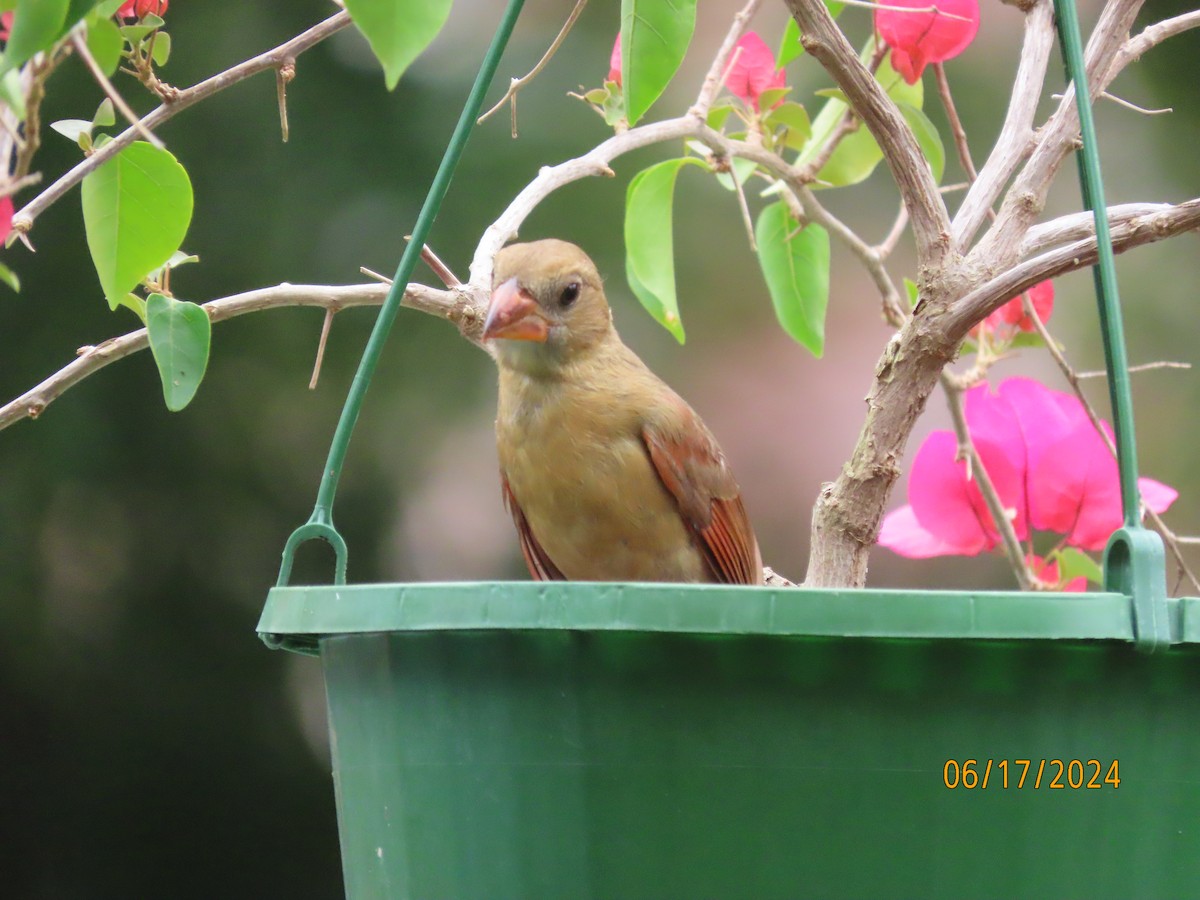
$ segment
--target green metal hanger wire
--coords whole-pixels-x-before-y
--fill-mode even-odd
[[[1054,0],[1058,33],[1069,80],[1075,87],[1083,147],[1077,159],[1084,205],[1093,212],[1097,242],[1097,262],[1093,269],[1117,445],[1124,524],[1111,536],[1104,555],[1105,589],[1132,597],[1135,640],[1139,649],[1149,652],[1169,646],[1171,635],[1165,581],[1165,557],[1161,536],[1142,526],[1132,399],[1114,259],[1084,56],[1075,0]]]
[[[315,539],[325,539],[335,550],[335,585],[346,584],[347,550],[345,541],[333,524],[332,507],[350,438],[356,423],[367,388],[376,368],[411,275],[447,192],[454,173],[525,0],[509,0],[425,200],[365,349],[339,420],[323,472],[314,509],[308,521],[288,536],[276,585],[288,585],[296,550],[304,542]]]
[[[1137,647],[1147,652],[1169,646],[1172,632],[1165,586],[1165,559],[1161,537],[1141,525],[1132,401],[1114,261],[1089,92],[1078,88],[1087,84],[1081,36],[1074,0],[1054,0],[1059,37],[1069,81],[1076,86],[1083,149],[1077,158],[1084,204],[1094,214],[1099,256],[1094,273],[1114,421],[1124,518],[1123,525],[1111,537],[1104,556],[1105,589],[1131,596]],[[311,518],[291,534],[285,546],[277,586],[287,586],[297,548],[310,539],[324,539],[333,546],[336,558],[334,585],[346,584],[347,547],[332,521],[332,506],[347,447],[368,386],[401,303],[405,289],[442,202],[525,0],[509,0],[412,232],[354,378],[333,439]]]

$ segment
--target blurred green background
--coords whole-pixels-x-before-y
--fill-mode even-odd
[[[375,314],[359,309],[337,315],[318,390],[306,388],[322,320],[314,309],[249,314],[216,327],[207,380],[184,413],[168,414],[149,353],[117,363],[68,392],[37,419],[0,432],[0,862],[7,897],[338,897],[341,887],[319,664],[263,649],[253,629],[287,534],[308,516],[335,420]],[[160,133],[192,175],[197,211],[184,248],[203,260],[176,273],[175,294],[198,302],[277,283],[357,283],[359,266],[392,272],[502,4],[459,2],[444,33],[389,95],[359,35],[347,30],[300,58],[289,96],[291,142],[280,143],[273,78],[260,75],[176,117]],[[624,338],[694,404],[720,438],[739,478],[768,563],[798,581],[804,574],[811,503],[853,447],[874,362],[888,338],[868,279],[836,245],[826,359],[815,361],[777,328],[732,195],[694,171],[680,177],[676,216],[678,283],[689,343],[681,348],[638,308],[625,284],[621,227],[625,184],[644,165],[678,151],[658,146],[617,162],[615,180],[594,179],[560,191],[528,220],[522,237],[562,236],[584,245],[604,274]],[[499,496],[491,431],[495,387],[492,363],[443,322],[404,310],[365,404],[339,492],[335,521],[349,542],[352,581],[526,578]],[[607,135],[600,118],[564,92],[601,83],[618,23],[617,2],[592,2],[562,52],[520,97],[520,140],[511,140],[505,113],[476,130],[430,243],[463,276],[478,236],[540,167],[582,153]],[[108,312],[89,263],[75,190],[37,221],[34,256],[17,245],[2,254],[23,280],[22,294],[0,293],[0,399],[13,398],[70,361],[76,348],[133,329],[131,314]],[[1147,117],[1104,103],[1099,116],[1110,202],[1182,200],[1197,195],[1199,118],[1192,82],[1197,38],[1189,34],[1158,49],[1119,79],[1114,91],[1147,107],[1176,107],[1175,115]],[[175,0],[167,16],[175,51],[163,77],[186,86],[287,39],[335,10],[319,0],[201,3]],[[1196,360],[1194,314],[1195,235],[1140,250],[1119,260],[1132,361]],[[1135,378],[1142,471],[1179,487],[1183,496],[1168,518],[1181,533],[1199,533],[1193,453],[1196,374],[1157,371]],[[1018,49],[1021,15],[1012,7],[984,0],[981,38],[948,68],[978,162],[999,127]],[[875,586],[1011,586],[1001,559],[906,561],[877,550],[870,576]],[[1054,326],[1072,358],[1085,370],[1101,366],[1088,274],[1060,279]],[[689,104],[736,3],[702,3],[692,54],[652,115],[675,115]],[[572,3],[530,0],[497,79],[526,73],[551,40]],[[883,171],[864,185],[829,196],[830,205],[874,242],[891,227],[896,197]],[[43,118],[89,117],[101,96],[74,59],[52,80]],[[35,167],[50,180],[78,160],[78,148],[48,129]],[[810,92],[829,83],[810,61],[790,68],[795,97],[816,108]],[[1049,360],[1027,353],[995,374],[1034,374],[1061,388]],[[1047,214],[1079,208],[1073,171],[1064,169]],[[781,4],[768,4],[754,26],[775,46],[785,18]],[[327,579],[330,560],[312,552],[302,558],[299,578]],[[857,41],[870,29],[866,12],[848,9],[842,18]],[[936,399],[914,440],[948,420]],[[140,111],[152,104],[127,77],[117,83]],[[1186,0],[1156,0],[1155,18],[1190,8]],[[1099,4],[1080,3],[1086,28]],[[902,250],[894,274],[913,275]]]

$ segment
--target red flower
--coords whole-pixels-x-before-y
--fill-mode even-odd
[[[759,109],[759,98],[766,91],[784,87],[785,72],[776,68],[774,54],[758,34],[752,31],[741,36],[734,50],[734,60],[725,78],[725,85],[732,93],[754,109]],[[777,106],[783,100],[779,99],[773,105]]]
[[[1018,295],[1005,303],[972,329],[972,334],[977,335],[981,328],[1004,337],[1010,337],[1019,331],[1033,332],[1036,326],[1031,318],[1025,314],[1022,295]],[[1044,323],[1048,321],[1053,311],[1055,293],[1052,281],[1046,280],[1029,289],[1028,294],[1039,319]]]
[[[610,70],[608,75],[606,81],[615,83],[620,86],[622,82],[621,72],[622,64],[621,37],[620,33],[618,32],[610,57]]]
[[[1048,389],[1032,379],[1014,378],[1005,380],[994,395],[985,383],[966,394],[965,412],[971,439],[1013,524],[1017,539],[1026,540],[1032,528],[1066,535],[1066,543],[1087,550],[1101,550],[1122,519],[1118,466],[1076,396]],[[910,504],[885,516],[878,543],[905,557],[922,558],[944,555],[973,555],[995,548],[1000,538],[974,479],[967,479],[966,464],[956,460],[957,438],[951,431],[934,431],[921,445],[911,470],[908,491]],[[1143,477],[1138,482],[1144,505],[1158,513],[1167,509],[1179,495],[1171,486]]]
[[[875,10],[875,26],[882,40],[891,50],[892,67],[911,85],[917,81],[928,63],[946,61],[958,55],[971,43],[977,32],[979,24],[978,0],[888,0],[888,7],[904,7],[913,11],[903,11],[892,8]]]
[[[161,16],[167,11],[169,0],[126,0],[117,11],[116,16],[124,18],[141,18],[148,14],[153,14]]]
[[[12,231],[12,221],[14,210],[13,202],[11,196],[6,196],[0,199],[0,246],[2,246]]]
[[[0,40],[8,41],[11,35],[14,14],[11,10],[0,14]]]

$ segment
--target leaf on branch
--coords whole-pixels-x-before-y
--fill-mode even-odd
[[[19,293],[20,289],[20,282],[17,274],[4,264],[0,262],[0,282],[6,285],[15,292]]]
[[[187,173],[170,152],[143,142],[135,142],[84,178],[81,189],[84,223],[88,245],[102,287],[112,309],[155,268],[163,265],[180,246],[189,226],[193,207],[192,188]]]
[[[819,358],[823,355],[825,322],[829,290],[830,246],[828,233],[818,225],[810,223],[801,230],[783,200],[769,205],[762,210],[756,223],[755,234],[759,260],[778,320],[788,334]]]
[[[14,8],[13,25],[0,65],[0,72],[17,69],[36,54],[49,48],[65,33],[70,0],[20,0]]]
[[[1059,578],[1065,582],[1078,577],[1084,577],[1089,581],[1099,585],[1103,585],[1103,573],[1099,564],[1090,556],[1078,549],[1071,547],[1064,547],[1051,556],[1058,561]]]
[[[697,0],[622,0],[621,7],[622,83],[625,92],[626,116],[630,126],[635,125],[661,95],[675,74],[687,50],[694,30]]]
[[[125,44],[119,28],[110,18],[88,20],[86,46],[99,67],[108,78],[112,76],[120,63]]]
[[[642,171],[631,180],[627,193],[624,228],[627,278],[634,293],[653,318],[661,324],[682,344],[685,340],[676,294],[672,228],[674,187],[677,175],[682,167],[689,164],[707,168],[703,162],[692,157],[663,161]]]
[[[922,110],[908,103],[900,102],[898,108],[912,130],[921,149],[932,170],[935,183],[940,184],[944,173],[945,157],[944,145],[935,125]]]
[[[777,65],[781,68],[804,52],[800,39],[799,27],[793,18],[789,18],[786,25],[779,51],[776,55]],[[836,19],[846,4],[835,0],[825,0],[825,4],[832,17]]]
[[[367,39],[375,55],[383,66],[388,90],[394,89],[405,70],[423,52],[439,33],[447,20],[453,0],[346,0],[345,7],[354,23]]]
[[[172,413],[184,409],[194,396],[205,373],[210,350],[211,322],[205,310],[196,304],[167,297],[154,292],[146,300],[146,320],[150,347],[160,374],[166,406]]]
[[[813,186],[845,186],[860,183],[870,176],[884,157],[870,131],[861,125],[858,129],[844,137],[826,164],[817,175],[821,183]],[[797,163],[803,166],[817,157],[821,149],[834,133],[848,107],[844,99],[834,98],[827,101],[812,125],[812,137],[798,158]],[[923,105],[923,87],[921,81],[909,86],[885,58],[876,72],[877,79],[896,103],[920,110]],[[873,39],[868,42],[861,55],[868,60],[873,50]],[[940,138],[937,142],[939,149],[941,145]]]

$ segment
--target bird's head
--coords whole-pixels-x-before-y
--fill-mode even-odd
[[[507,246],[495,258],[492,296],[483,334],[484,339],[498,339],[497,349],[502,361],[549,364],[564,361],[597,345],[612,331],[611,315],[600,277],[592,260],[575,244],[550,239]]]

